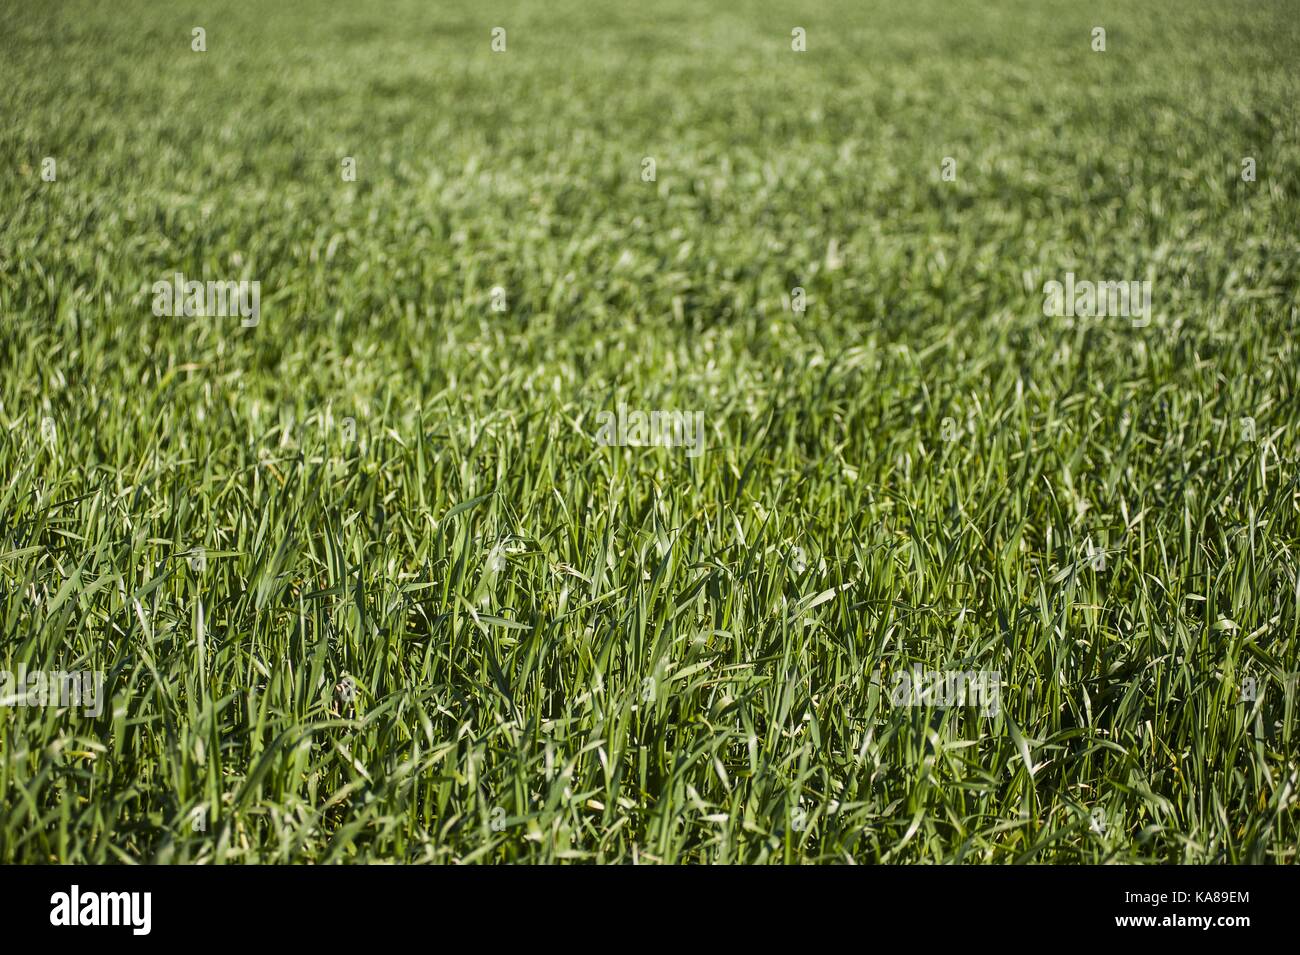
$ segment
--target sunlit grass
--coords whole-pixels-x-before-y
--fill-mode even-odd
[[[745,4],[403,3],[29,5],[5,11],[0,55],[0,669],[104,670],[109,699],[99,719],[67,707],[0,707],[0,861],[1297,862],[1297,705],[1284,680],[1300,670],[1297,307],[1300,23],[1287,3],[1041,4]],[[1066,274],[1153,280],[1154,321],[1047,319],[1041,286]],[[154,317],[149,285],[174,274],[261,281],[262,320]],[[1001,712],[890,706],[890,674],[912,667],[1000,672]],[[617,406],[704,412],[706,452],[598,445],[596,416]],[[1089,49],[1096,24],[1108,28],[1107,52]],[[792,27],[807,29],[808,52],[790,50]],[[207,53],[190,51],[193,27],[206,29]]]

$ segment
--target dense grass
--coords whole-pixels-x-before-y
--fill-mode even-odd
[[[0,861],[419,861],[1296,862],[1298,833],[1297,698],[1282,681],[1300,669],[1300,494],[1297,488],[1300,24],[1295,3],[853,3],[381,3],[313,3],[3,3],[0,16],[0,669],[103,669],[111,699],[97,720],[71,708],[0,707]],[[1040,288],[1070,270],[1082,277],[1153,280],[1154,321],[1047,319]],[[262,319],[154,317],[148,286],[173,274],[261,281]],[[912,666],[1001,672],[1002,712],[889,705],[890,674]],[[597,445],[596,414],[617,405],[704,412],[707,452]],[[494,25],[508,29],[507,53],[489,49]],[[208,53],[190,51],[192,27],[206,28]],[[341,179],[341,157],[357,158],[357,182]],[[794,26],[807,29],[807,53],[790,50]]]

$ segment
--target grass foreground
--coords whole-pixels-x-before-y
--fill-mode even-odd
[[[0,670],[102,672],[104,707],[0,705],[0,862],[1296,862],[1300,837],[1298,381],[1300,20],[1294,3],[885,3],[481,2],[95,4],[77,1],[0,7]],[[1043,284],[1066,275],[1152,281],[1151,321],[1045,317]],[[155,316],[150,286],[174,275],[261,282],[260,318]],[[701,414],[700,448],[602,445],[597,416],[620,407]],[[915,670],[997,672],[999,707],[893,705],[891,686]]]

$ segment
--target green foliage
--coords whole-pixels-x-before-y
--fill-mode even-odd
[[[1300,21],[1284,2],[897,4],[540,3],[120,3],[25,4],[5,12],[0,63],[0,669],[104,670],[108,702],[98,719],[72,707],[0,707],[0,862],[547,862],[1297,862],[1297,694],[1283,681],[1300,670],[1297,310]],[[1041,288],[1064,274],[1153,281],[1153,322],[1045,318]],[[261,320],[153,316],[149,286],[179,271],[192,278],[261,281]],[[890,706],[890,674],[912,667],[1000,672],[1002,710]],[[598,445],[595,418],[617,406],[704,412],[706,452]],[[508,29],[507,52],[491,51],[492,27]],[[1107,52],[1091,51],[1093,26],[1107,27]]]

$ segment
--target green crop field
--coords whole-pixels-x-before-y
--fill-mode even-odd
[[[1300,834],[1300,124],[1300,6],[1295,2],[746,2],[113,2],[0,3],[0,862],[1297,863]]]

